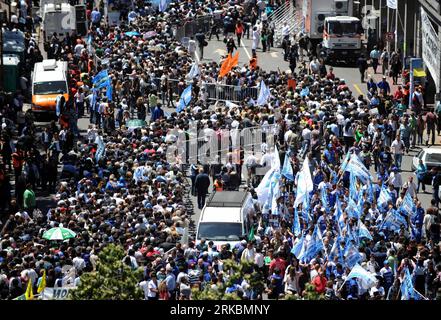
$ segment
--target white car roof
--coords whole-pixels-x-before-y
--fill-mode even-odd
[[[441,148],[424,148],[423,150],[425,153],[432,154],[441,154]]]
[[[201,223],[208,222],[225,222],[238,223],[242,223],[241,211],[241,207],[206,207],[202,212],[200,221]]]

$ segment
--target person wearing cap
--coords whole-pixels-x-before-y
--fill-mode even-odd
[[[384,267],[380,269],[379,273],[383,278],[384,282],[383,285],[385,292],[388,292],[390,287],[393,285],[394,279],[394,274],[392,269],[390,266],[389,260],[387,258],[383,263]]]
[[[391,93],[391,89],[386,77],[387,76],[383,76],[381,81],[377,83],[377,86],[379,90],[383,90],[384,93],[388,95]]]

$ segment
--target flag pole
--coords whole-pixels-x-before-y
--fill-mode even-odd
[[[397,6],[395,10],[395,16],[396,14],[395,21],[395,53],[398,49],[398,27],[399,11],[398,13],[399,4],[398,6],[399,0],[397,0]]]

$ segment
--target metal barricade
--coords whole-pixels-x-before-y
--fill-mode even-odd
[[[251,98],[256,100],[258,96],[258,87],[250,87],[229,85],[214,83],[205,83],[204,86],[208,96],[208,101],[229,101],[238,103],[247,98]],[[181,81],[177,79],[168,79],[168,84],[172,87],[172,91],[176,98],[180,96],[182,92],[177,84]],[[161,78],[155,78],[154,82],[158,89],[160,87]],[[193,81],[186,80],[186,87]]]
[[[226,85],[213,83],[206,84],[208,96],[208,100],[217,101],[223,101],[240,102],[247,98],[251,98],[255,100],[257,99],[258,91],[258,87],[245,87],[230,85]]]

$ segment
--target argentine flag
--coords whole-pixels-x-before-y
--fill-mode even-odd
[[[265,105],[270,97],[270,92],[269,88],[265,85],[264,81],[262,80],[260,84],[260,89],[258,98],[256,103],[257,103],[258,106]]]
[[[192,96],[192,86],[191,84],[182,92],[177,108],[177,112],[181,112],[182,111],[187,107],[191,100]]]

